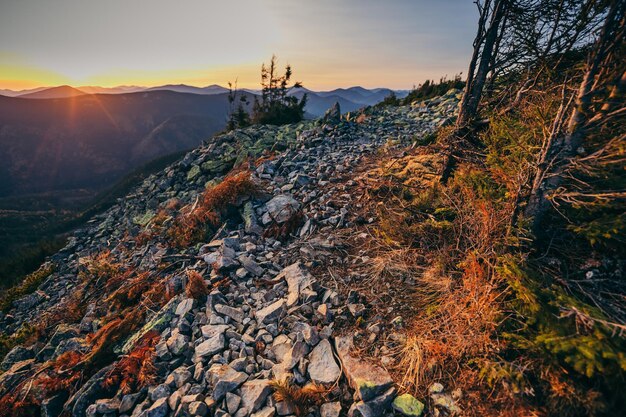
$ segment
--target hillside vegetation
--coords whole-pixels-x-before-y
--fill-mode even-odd
[[[319,120],[242,126],[217,136],[148,179],[74,235],[63,249],[1,300],[0,416],[277,416],[613,416],[623,414],[626,353],[624,206],[626,195],[624,114],[626,5],[623,1],[480,0],[478,30],[463,90],[453,89],[434,97],[449,81],[418,87],[411,102],[392,101],[345,115],[337,105]],[[282,102],[286,88],[268,87],[282,105],[302,110],[297,100]]]

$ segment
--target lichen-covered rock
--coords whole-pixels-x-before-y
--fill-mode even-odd
[[[424,404],[410,394],[406,393],[396,397],[392,403],[393,409],[403,415],[411,417],[417,417],[421,415],[424,409]]]
[[[387,371],[380,367],[357,359],[350,355],[350,351],[353,342],[351,336],[344,336],[335,338],[335,344],[336,350],[343,367],[343,371],[358,396],[361,400],[366,402],[382,394],[393,385],[393,380]]]
[[[136,332],[126,341],[121,350],[122,353],[128,353],[133,348],[137,341],[144,337],[147,333],[152,331],[161,333],[170,323],[175,314],[175,310],[183,297],[175,296],[156,313],[152,315],[152,316],[140,330]]]

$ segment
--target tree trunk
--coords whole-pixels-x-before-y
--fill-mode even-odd
[[[584,136],[586,123],[591,119],[590,115],[592,100],[598,81],[597,77],[608,54],[616,26],[624,24],[623,20],[617,21],[616,16],[623,11],[623,7],[617,7],[622,0],[614,0],[606,17],[604,25],[591,54],[584,77],[579,87],[574,108],[570,117],[564,134],[559,135],[554,131],[544,149],[539,161],[537,170],[525,212],[526,216],[532,218],[531,229],[536,236],[540,234],[543,218],[549,206],[548,196],[553,191],[557,189],[561,182],[563,172],[566,168],[569,161],[575,157],[577,149],[581,146]],[[615,87],[617,88],[621,85],[618,81]]]
[[[458,142],[462,142],[467,132],[467,126],[476,116],[487,76],[492,69],[491,65],[497,52],[497,42],[499,38],[500,27],[509,5],[509,0],[495,0],[488,29],[486,25],[490,12],[491,0],[487,0],[480,10],[480,14],[477,34],[473,44],[474,48],[468,71],[465,89],[459,108],[459,112],[454,132],[450,134],[445,143],[443,169],[439,181],[445,184],[453,173],[458,157]]]
[[[469,82],[470,74],[468,74],[468,80],[456,125],[458,129],[463,128],[472,120],[476,117],[478,106],[480,102],[487,75],[491,69],[490,64],[493,58],[493,55],[498,53],[495,47],[500,29],[500,25],[507,10],[508,4],[508,0],[497,0],[494,6],[494,9],[489,26],[485,34],[483,42],[479,42],[475,47],[475,55],[482,45],[482,50],[479,55],[478,66],[475,74],[472,78],[472,83]],[[470,70],[474,69],[470,67]]]

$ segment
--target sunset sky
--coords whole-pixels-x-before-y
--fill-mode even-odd
[[[240,87],[257,88],[259,84],[259,67],[275,53],[281,65],[289,63],[294,67],[294,78],[304,82],[305,87],[320,90],[357,85],[406,89],[427,79],[465,71],[475,30],[477,12],[471,0],[176,0],[0,0],[0,88],[21,89],[65,84],[102,86],[133,85],[151,86],[169,83],[195,85],[224,84],[238,77]]]

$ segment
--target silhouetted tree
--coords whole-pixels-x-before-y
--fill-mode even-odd
[[[269,66],[263,64],[261,70],[261,82],[262,88],[260,100],[257,96],[254,102],[252,119],[253,123],[262,124],[271,124],[278,125],[297,122],[303,119],[304,115],[304,109],[307,99],[306,93],[300,99],[288,93],[294,89],[302,88],[302,83],[296,82],[290,86],[290,82],[292,74],[291,66],[287,65],[283,76],[278,75],[276,57],[272,56]]]
[[[248,97],[240,92],[237,87],[237,79],[234,83],[228,82],[229,90],[228,100],[229,102],[229,119],[227,125],[227,130],[231,130],[250,126],[251,123],[249,115],[245,108],[249,103]]]

